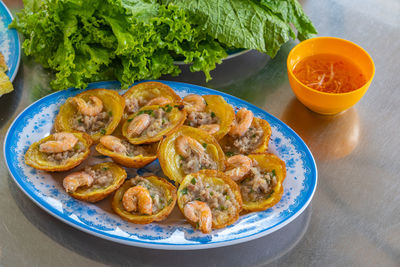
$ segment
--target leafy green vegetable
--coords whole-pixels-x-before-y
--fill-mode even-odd
[[[70,87],[85,88],[89,82],[103,80],[118,79],[125,89],[135,81],[143,79],[156,79],[165,74],[176,75],[180,73],[179,67],[173,64],[175,58],[183,58],[185,63],[191,63],[190,71],[204,71],[207,80],[211,79],[210,73],[225,56],[227,48],[237,48],[256,49],[272,56],[276,54],[282,44],[295,34],[289,25],[293,25],[297,28],[299,40],[303,40],[316,32],[311,22],[305,14],[297,0],[199,0],[193,1],[173,0],[24,0],[24,8],[10,25],[24,35],[23,49],[26,55],[31,56],[45,67],[54,70],[56,79],[51,82],[51,86],[58,90]]]
[[[290,26],[292,22],[299,32],[299,36],[304,37],[308,37],[316,32],[297,0],[223,0],[198,0],[194,1],[172,0],[164,0],[163,3],[174,3],[194,16],[198,24],[204,26],[205,31],[209,32],[212,36],[222,43],[230,47],[234,47],[251,49],[255,49],[274,57],[282,44],[289,40],[289,37],[296,38]]]
[[[56,79],[51,82],[52,87],[59,90],[71,87],[85,88],[89,82],[101,80],[118,79],[122,84],[123,88],[130,86],[134,81],[144,79],[157,78],[164,74],[178,75],[180,71],[179,67],[173,64],[174,56],[178,55],[184,57],[186,63],[192,63],[191,67],[193,71],[203,70],[209,80],[209,72],[227,55],[223,46],[199,27],[192,23],[192,18],[183,10],[174,5],[161,5],[155,1],[137,0],[24,0],[24,9],[16,17],[11,26],[17,28],[25,37],[23,48],[26,55],[31,55],[45,67],[53,69],[56,73]]]
[[[260,0],[261,4],[270,9],[274,13],[287,23],[291,23],[295,26],[298,31],[298,35],[297,36],[299,40],[304,40],[312,37],[312,35],[317,33],[317,32],[313,25],[311,21],[305,14],[300,4],[295,0]],[[293,38],[294,32],[292,36]]]

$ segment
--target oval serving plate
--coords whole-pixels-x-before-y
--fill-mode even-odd
[[[280,202],[272,208],[262,212],[250,213],[242,216],[232,225],[220,230],[213,230],[211,234],[205,235],[193,230],[190,225],[186,223],[176,207],[170,216],[164,222],[145,225],[138,225],[126,222],[112,212],[109,199],[104,200],[97,204],[91,204],[72,199],[62,188],[62,174],[52,174],[36,170],[24,164],[24,154],[32,143],[48,135],[52,128],[55,117],[61,104],[68,98],[82,91],[71,89],[54,93],[39,100],[28,107],[17,117],[10,127],[6,136],[4,146],[4,157],[10,173],[21,190],[39,206],[50,214],[76,228],[104,239],[130,245],[151,248],[175,250],[208,248],[231,245],[255,239],[273,232],[286,225],[303,212],[310,202],[315,191],[317,183],[317,170],[312,154],[298,135],[281,121],[259,108],[235,97],[216,91],[202,87],[178,82],[160,81],[170,86],[182,97],[190,93],[201,94],[214,94],[223,96],[228,103],[236,107],[245,107],[253,111],[255,116],[265,119],[270,123],[272,130],[269,151],[277,155],[286,162],[287,170],[287,176],[284,182],[284,193]],[[128,169],[128,177],[133,177],[137,174],[151,173],[165,177],[157,160],[143,169]],[[90,84],[87,89],[100,88],[117,89],[121,88],[119,82],[100,82]],[[94,154],[91,161],[104,161],[110,159]],[[90,165],[95,162],[85,162]]]
[[[8,71],[6,73],[12,82],[13,81],[17,73],[20,62],[21,53],[20,44],[20,40],[17,31],[14,29],[8,29],[8,25],[12,22],[13,18],[11,13],[2,1],[0,1],[0,52],[4,55],[6,63],[8,67]]]

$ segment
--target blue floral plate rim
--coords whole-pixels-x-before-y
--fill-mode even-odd
[[[104,239],[128,245],[149,248],[173,250],[186,250],[201,249],[225,246],[236,244],[256,239],[271,233],[283,227],[289,223],[302,213],[311,201],[317,186],[317,167],[312,154],[302,139],[287,125],[272,115],[250,103],[228,94],[204,87],[179,82],[163,81],[158,81],[164,83],[170,86],[179,93],[183,88],[188,89],[190,93],[211,94],[215,94],[223,96],[227,101],[237,103],[250,109],[257,114],[262,114],[272,126],[277,125],[287,134],[294,140],[297,146],[302,149],[300,154],[306,161],[304,167],[308,170],[304,172],[305,178],[303,182],[304,189],[301,193],[289,207],[295,206],[294,210],[290,208],[283,212],[284,217],[272,225],[265,227],[261,226],[258,232],[246,235],[247,230],[243,229],[244,234],[239,238],[234,237],[223,240],[214,241],[207,239],[198,238],[188,241],[199,240],[201,242],[178,243],[164,242],[158,242],[152,239],[144,240],[110,234],[106,231],[100,230],[76,220],[72,219],[50,205],[34,192],[29,187],[18,174],[18,170],[11,164],[13,157],[16,157],[10,148],[13,141],[15,142],[15,130],[23,122],[24,116],[29,116],[29,112],[51,100],[51,99],[64,94],[76,94],[81,91],[73,88],[63,91],[56,92],[44,97],[33,103],[21,112],[15,119],[9,128],[4,141],[3,151],[6,164],[9,172],[20,189],[36,204],[51,215],[72,226],[87,233],[91,234]],[[115,89],[120,88],[120,83],[116,81],[108,81],[106,82],[98,82],[90,84],[85,90],[89,90],[95,88],[106,88]],[[274,215],[273,211],[268,213],[267,217]]]
[[[9,29],[7,28],[4,35],[0,37],[0,43],[8,41],[9,43],[9,50],[5,51],[0,48],[0,52],[7,52],[10,54],[10,58],[6,62],[9,68],[9,69],[6,73],[9,78],[11,82],[15,79],[18,71],[21,59],[21,46],[20,39],[18,33],[15,29]],[[6,5],[0,0],[0,19],[1,19],[0,23],[4,23],[4,27],[8,27],[8,25],[12,22],[13,18],[12,14]],[[0,32],[1,36],[4,33]],[[5,35],[7,38],[3,39]]]

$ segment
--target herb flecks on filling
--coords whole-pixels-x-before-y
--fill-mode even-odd
[[[251,168],[248,177],[239,183],[240,188],[242,196],[244,201],[256,202],[268,199],[273,192],[273,188],[277,183],[277,178],[275,170],[270,171],[266,171],[262,170],[257,166]]]
[[[228,184],[216,184],[209,181],[200,177],[193,177],[189,184],[179,192],[182,196],[182,200],[184,204],[196,200],[204,202],[209,206],[212,212],[213,219],[219,220],[223,220],[227,213],[229,216],[237,213],[238,203],[234,194],[232,190]]]
[[[88,189],[91,191],[98,190],[96,189],[106,188],[112,184],[114,180],[113,173],[110,169],[105,167],[103,168],[93,168],[88,166],[83,170],[87,173],[91,176],[92,176],[94,180],[92,186]]]
[[[190,154],[187,158],[180,156],[179,159],[179,165],[185,174],[188,174],[197,172],[202,169],[217,170],[218,168],[217,164],[210,155],[206,152],[199,154],[192,150],[190,150]],[[207,148],[207,143],[205,146],[203,143],[203,147]]]
[[[219,119],[215,114],[214,112],[198,112],[194,111],[189,113],[187,118],[185,122],[185,126],[186,125],[197,128],[198,127],[202,125],[213,124],[219,124]]]
[[[58,165],[61,165],[65,163],[70,159],[78,156],[85,151],[86,147],[85,146],[82,142],[78,141],[72,149],[62,152],[54,153],[50,153],[42,152],[45,156],[46,160],[54,163]]]
[[[143,110],[138,113],[138,115],[142,114],[146,114],[150,115],[150,122],[149,127],[148,127],[142,132],[140,136],[143,136],[152,137],[156,135],[169,126],[170,124],[168,117],[169,112],[165,111],[162,107],[158,109],[152,110]]]
[[[91,135],[100,132],[103,134],[107,133],[105,129],[111,121],[112,119],[112,113],[105,111],[103,111],[97,114],[98,115],[92,116],[84,115],[80,113],[76,114],[72,119],[72,128],[78,131],[87,133],[87,134]]]
[[[230,155],[241,154],[249,154],[255,150],[262,142],[262,139],[264,134],[264,130],[259,126],[250,126],[243,136],[236,137],[228,136],[227,135],[228,141],[224,148],[225,153]]]
[[[126,147],[126,151],[125,155],[129,157],[135,157],[141,155],[146,156],[150,156],[155,154],[156,152],[153,146],[151,145],[135,145],[130,143],[126,140],[122,140],[121,143]]]
[[[131,183],[133,187],[139,185],[147,189],[152,199],[152,213],[155,214],[162,210],[162,209],[168,205],[164,190],[161,186],[159,186],[140,176],[136,176],[136,177],[131,179]]]

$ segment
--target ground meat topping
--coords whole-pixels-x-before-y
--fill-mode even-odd
[[[121,142],[127,149],[126,156],[131,157],[133,157],[141,155],[145,156],[154,155],[156,151],[154,151],[154,149],[152,145],[135,145],[130,143],[126,140],[122,140]]]
[[[78,113],[72,120],[72,128],[78,131],[87,133],[90,135],[103,131],[105,135],[105,129],[110,122],[112,118],[112,111],[108,112],[104,111],[94,116],[82,115],[84,114]]]
[[[263,129],[260,127],[250,127],[245,133],[243,136],[233,138],[232,136],[228,136],[229,140],[228,144],[230,144],[224,147],[224,151],[228,154],[233,154],[231,155],[240,154],[248,154],[255,150],[260,144],[262,142],[262,138],[264,133]]]
[[[263,200],[268,199],[273,192],[273,188],[277,183],[277,179],[276,175],[275,170],[268,172],[262,170],[257,166],[251,168],[249,176],[239,184],[242,196],[244,201],[249,201],[254,202]]]
[[[202,125],[209,124],[217,124],[219,123],[219,119],[218,118],[215,114],[214,112],[190,112],[184,124],[193,127],[198,127]]]
[[[83,170],[87,173],[94,178],[93,184],[90,188],[91,191],[93,191],[100,188],[105,188],[109,186],[113,183],[113,179],[114,180],[112,171],[108,168],[107,167],[101,168],[96,168],[96,169],[89,166],[88,166]]]
[[[156,135],[165,128],[169,126],[170,122],[168,118],[168,109],[164,110],[163,108],[158,108],[160,109],[153,110],[149,110],[148,113],[150,113],[151,117],[151,121],[149,127],[148,127],[142,132],[141,136],[145,136],[152,137]]]
[[[181,156],[179,162],[180,166],[185,174],[188,174],[197,172],[202,169],[218,170],[216,169],[218,168],[217,164],[211,157],[208,153],[206,153],[198,154],[192,150],[191,149],[190,154],[187,158],[185,158]]]
[[[82,142],[78,141],[75,145],[72,150],[56,153],[50,153],[42,152],[45,156],[46,160],[54,163],[58,165],[62,165],[66,163],[69,159],[80,156],[80,154],[84,152],[85,150],[85,146]]]
[[[157,96],[154,96],[150,97],[150,100],[148,99],[139,98],[131,97],[129,99],[125,99],[125,105],[126,109],[125,110],[130,114],[137,112],[140,108],[144,106],[152,99],[156,97]]]
[[[213,219],[219,220],[223,220],[223,216],[234,214],[236,214],[238,206],[238,203],[235,195],[228,184],[215,184],[211,181],[205,181],[200,177],[193,177],[191,182],[188,186],[180,191],[182,195],[182,199],[184,204],[196,200],[204,202],[209,206],[212,212]]]
[[[134,97],[129,97],[131,98],[125,99],[125,108],[128,113],[134,113],[138,111],[140,107],[139,106],[138,100]]]
[[[148,190],[152,199],[153,203],[153,208],[152,213],[155,214],[159,212],[161,210],[167,205],[166,201],[166,197],[163,188],[152,183],[148,180],[140,176],[136,176],[136,177],[131,179],[131,182],[132,186],[140,185]]]

